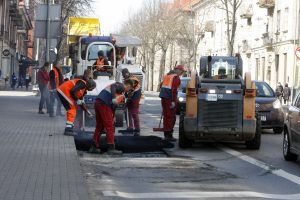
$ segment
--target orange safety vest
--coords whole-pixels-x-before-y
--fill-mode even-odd
[[[104,58],[99,59],[99,57],[96,62],[96,70],[98,71],[102,71],[103,65],[104,67],[105,62]]]
[[[53,67],[53,69],[55,76],[55,80],[54,78],[56,88],[57,88],[59,87],[59,73],[57,69],[58,68]],[[51,88],[51,85],[49,81],[49,88],[50,90],[55,89],[55,88]]]
[[[57,92],[58,92],[72,105],[74,105],[74,100],[71,95],[71,91],[72,89],[79,80],[83,81],[86,86],[86,81],[85,81],[81,79],[73,79],[75,80],[70,80],[65,82],[57,88]],[[82,98],[86,90],[86,88],[84,88],[76,93],[76,95],[79,99]]]
[[[172,86],[174,78],[174,77],[178,76],[175,74],[171,74],[169,75],[165,75],[162,83],[161,88],[170,89],[172,89]]]

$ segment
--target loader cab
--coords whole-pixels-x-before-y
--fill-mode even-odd
[[[240,79],[241,76],[242,78],[242,61],[240,57],[235,57],[215,56],[205,56],[200,58],[200,76],[203,78],[207,79],[220,80],[224,79],[229,80]]]

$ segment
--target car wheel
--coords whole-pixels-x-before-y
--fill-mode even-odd
[[[284,159],[288,161],[296,161],[298,157],[299,156],[290,152],[290,148],[291,144],[290,143],[290,139],[288,134],[288,130],[286,129],[284,129],[283,144],[283,151]]]
[[[257,116],[256,123],[256,130],[255,135],[253,139],[249,141],[245,141],[247,142],[245,143],[247,148],[248,149],[258,150],[260,148],[261,140],[261,121]]]
[[[273,132],[276,134],[281,134],[283,132],[283,128],[281,127],[277,128],[279,127],[275,128],[273,128]]]
[[[178,144],[180,148],[188,148],[192,146],[193,142],[193,141],[187,138],[186,139],[184,128],[184,114],[182,111],[180,114],[179,131],[179,139]]]

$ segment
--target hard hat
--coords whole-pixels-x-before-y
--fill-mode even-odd
[[[90,79],[87,81],[87,90],[91,91],[92,90],[96,87],[96,82],[94,80]]]
[[[185,66],[181,65],[178,65],[173,69],[176,70],[186,71]]]

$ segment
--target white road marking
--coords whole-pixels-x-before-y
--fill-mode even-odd
[[[274,167],[256,159],[229,148],[222,146],[218,146],[221,150],[233,156],[238,157],[238,158],[254,165],[261,168],[266,170],[273,174],[281,177],[297,184],[300,185],[300,177],[297,176],[287,172],[281,169],[277,169]]]
[[[145,97],[145,100],[161,100],[161,98],[159,97]]]
[[[178,192],[167,192],[155,193],[157,192],[149,193],[130,193],[115,191],[103,191],[103,195],[107,197],[118,197],[132,199],[149,199],[147,198],[156,199],[172,199],[177,198],[175,199],[192,198],[198,199],[201,198],[261,198],[270,199],[287,200],[291,200],[300,199],[300,194],[289,194],[285,195],[277,194],[272,194],[253,192],[247,191],[215,192],[196,192],[192,191]]]

